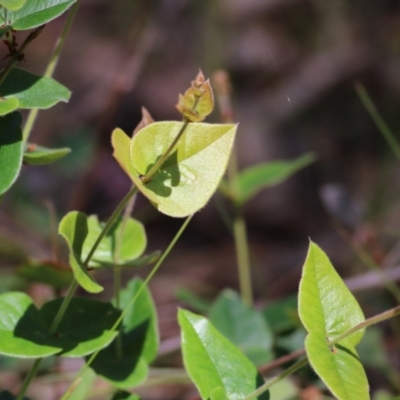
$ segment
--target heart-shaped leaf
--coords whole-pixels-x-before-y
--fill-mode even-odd
[[[224,336],[205,318],[184,310],[179,310],[178,318],[181,330],[183,359],[187,372],[198,389],[203,400],[208,400],[212,397],[217,400],[224,399],[224,395],[231,400],[241,400],[257,389],[264,381],[251,361]],[[266,392],[257,398],[263,400],[269,399],[269,394]]]
[[[238,192],[234,197],[236,201],[242,204],[249,200],[260,191],[265,188],[281,183],[295,173],[306,166],[315,161],[315,157],[311,152],[296,159],[288,161],[276,161],[255,165],[245,169],[239,173],[237,184],[238,188]]]
[[[114,156],[139,189],[154,205],[161,212],[174,217],[185,217],[203,208],[215,191],[225,171],[231,151],[236,131],[236,125],[215,125],[203,123],[190,123],[187,127],[174,150],[148,183],[143,183],[140,177],[146,174],[159,158],[164,154],[177,136],[182,127],[182,123],[169,121],[153,123],[140,130],[131,141],[121,129],[114,130],[112,137]]]
[[[121,311],[116,309],[111,303],[102,302],[86,298],[73,297],[54,335],[53,342],[58,344],[62,349],[61,355],[67,357],[81,357],[92,353],[109,345],[118,334],[112,328],[121,314]],[[42,306],[41,312],[50,327],[64,299],[58,298]]]
[[[27,144],[24,154],[23,159],[24,163],[31,165],[43,165],[47,164],[52,163],[64,157],[71,152],[70,148],[51,149],[33,144]]]
[[[103,287],[96,282],[88,272],[86,266],[83,265],[82,258],[82,249],[89,232],[88,219],[86,215],[82,213],[74,211],[67,214],[64,217],[61,221],[59,227],[59,232],[61,236],[63,236],[67,243],[69,250],[69,261],[76,280],[86,291],[93,293],[97,293],[103,290]]]
[[[143,224],[132,218],[128,218],[125,223],[115,224],[113,228],[109,231],[96,250],[89,265],[94,267],[103,266],[113,266],[132,262],[141,256],[146,248],[147,242],[146,234]],[[85,259],[103,229],[104,224],[100,223],[96,216],[88,216],[88,234],[84,242],[82,253],[82,259]],[[116,249],[116,244],[118,240],[122,241],[119,247],[119,252],[118,257],[115,253]]]
[[[11,11],[14,11],[19,9],[23,6],[26,1],[27,0],[1,0],[0,3],[0,5],[7,9]]]
[[[8,190],[18,177],[22,163],[23,145],[21,125],[22,123],[22,118],[20,112],[16,112],[0,117],[0,195]]]
[[[2,116],[10,113],[14,111],[18,108],[19,104],[19,103],[18,99],[14,98],[10,98],[8,99],[0,99],[0,116]]]
[[[75,297],[71,301],[64,315],[60,325],[53,336],[49,334],[50,328],[63,300],[60,298],[47,303],[39,311],[34,305],[31,298],[23,293],[13,291],[0,295],[0,354],[14,357],[31,358],[45,357],[59,353],[64,356],[71,357],[80,357],[91,353],[106,346],[115,338],[116,334],[111,329],[120,315],[120,311],[116,309],[109,303],[105,303],[89,299]]]
[[[239,295],[231,290],[224,290],[213,305],[209,313],[210,322],[228,339],[243,351],[249,359],[257,365],[265,363],[272,359],[272,334],[264,318],[260,312],[249,306],[242,301]]]
[[[51,78],[38,76],[19,68],[13,68],[0,86],[0,96],[6,99],[9,98],[16,98],[19,102],[19,108],[25,109],[34,108],[46,109],[51,107],[61,101],[66,102],[69,100],[71,92],[67,88]]]
[[[328,344],[333,340],[346,331],[364,321],[364,316],[358,303],[335,270],[325,253],[315,244],[311,242],[304,266],[299,292],[299,315],[305,327],[309,333],[305,342],[307,354],[312,367],[336,397],[340,400],[350,400],[356,398],[360,400],[369,399],[368,382],[355,348],[363,336],[363,329],[347,337],[334,345]]]
[[[157,354],[159,341],[155,306],[147,286],[141,293],[134,304],[125,315],[123,321],[119,337],[105,349],[100,352],[91,365],[95,372],[110,382],[115,386],[122,388],[126,388],[136,386],[146,379],[148,372],[147,364],[154,360]],[[137,294],[143,283],[140,279],[132,279],[127,288],[121,291],[120,298],[121,309],[127,307],[132,298]],[[118,345],[120,353],[118,354]]]
[[[27,0],[21,9],[8,13],[8,20],[13,29],[18,30],[25,30],[34,28],[44,24],[59,16],[69,8],[76,0]]]

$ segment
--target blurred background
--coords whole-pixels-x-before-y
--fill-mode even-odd
[[[400,123],[400,1],[337,0],[329,2],[318,0],[165,0],[131,1],[85,0],[81,5],[54,76],[72,91],[71,101],[40,113],[30,141],[49,147],[70,147],[73,151],[66,158],[48,167],[25,166],[17,183],[3,200],[0,212],[0,255],[4,287],[8,284],[11,272],[28,255],[35,258],[51,258],[51,229],[48,203],[53,204],[59,219],[69,210],[80,210],[107,218],[130,187],[130,181],[111,156],[110,133],[117,125],[130,134],[141,118],[141,106],[146,107],[155,120],[179,120],[180,116],[175,107],[179,93],[184,93],[200,67],[207,78],[220,69],[227,70],[231,79],[233,108],[239,127],[236,145],[240,168],[277,159],[292,159],[312,151],[318,159],[282,184],[264,190],[246,205],[245,212],[252,255],[255,298],[259,307],[296,293],[309,238],[322,247],[360,300],[367,317],[396,304],[375,275],[367,274],[369,266],[374,264],[390,269],[391,276],[399,278],[400,250],[396,246],[400,230],[400,170],[398,161],[369,116],[354,88],[357,81],[362,83],[396,136]],[[176,306],[182,304],[176,291],[185,288],[210,301],[224,288],[238,289],[234,243],[219,214],[218,207],[225,200],[218,194],[194,219],[151,285],[158,308],[162,340],[177,337]],[[148,250],[164,249],[183,221],[160,215],[145,198],[138,196],[133,215],[145,223],[148,235]],[[65,20],[65,15],[47,25],[42,34],[28,49],[22,66],[38,74],[42,74]],[[394,321],[382,327],[385,350],[399,382],[399,323]],[[371,389],[393,388],[383,373],[371,372]],[[108,287],[103,297],[111,296],[111,275],[104,273],[98,279]],[[208,121],[217,123],[220,119],[217,107]],[[171,398],[191,398],[173,394]],[[144,277],[148,268],[138,271]]]

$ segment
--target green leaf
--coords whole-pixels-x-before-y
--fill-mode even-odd
[[[21,127],[22,121],[22,117],[19,111],[0,117],[0,195],[7,191],[15,181],[17,178],[21,169],[23,148],[22,133]]]
[[[299,316],[305,327],[309,333],[305,341],[305,347],[311,366],[332,392],[340,400],[369,400],[368,382],[364,370],[356,352],[355,347],[360,341],[363,335],[363,331],[359,331],[332,346],[328,343],[364,320],[364,316],[358,303],[335,270],[325,253],[315,244],[311,241],[305,263],[299,291]]]
[[[19,108],[24,109],[35,108],[46,109],[51,107],[61,101],[66,102],[69,100],[71,92],[67,88],[51,78],[35,75],[25,70],[17,68],[13,68],[7,76],[5,80],[0,86],[0,96],[6,99],[9,98],[16,98],[19,102]]]
[[[262,311],[263,315],[271,329],[275,334],[279,334],[289,330],[291,330],[301,325],[300,324],[297,308],[297,296],[290,296],[277,301],[271,304],[268,304]]]
[[[23,159],[24,163],[31,165],[43,165],[47,164],[52,163],[64,157],[71,152],[70,148],[51,149],[44,147],[32,144],[27,144],[24,154]]]
[[[0,26],[0,38],[4,36],[6,32],[7,33],[10,29],[10,27],[6,26],[2,26],[1,28]]]
[[[265,320],[260,312],[254,309],[243,302],[239,295],[231,290],[224,290],[220,295],[209,311],[209,317],[210,321],[225,337],[242,350],[251,361],[258,366],[271,360],[273,356],[272,351],[272,334]]]
[[[299,290],[299,316],[304,326],[308,332],[319,331],[325,332],[326,336],[326,341],[330,341],[351,328],[365,320],[363,313],[358,303],[352,294],[348,289],[332,265],[329,259],[323,251],[315,243],[310,242],[308,253],[303,269],[303,273]],[[349,341],[354,347],[358,344],[362,338],[364,331],[361,330],[348,337],[345,341]]]
[[[236,201],[242,204],[246,202],[263,189],[278,184],[282,182],[301,169],[313,162],[316,158],[311,152],[296,159],[288,161],[275,161],[257,165],[244,169],[239,175],[237,180],[238,192],[235,197]]]
[[[263,379],[258,373],[253,363],[224,336],[205,318],[184,310],[179,310],[178,318],[181,329],[183,358],[186,370],[198,389],[203,400],[209,400],[212,395],[215,400],[223,398],[221,389],[225,392],[227,397],[231,400],[241,400],[251,393],[263,384]],[[265,393],[257,398],[263,400],[269,399],[269,394]]]
[[[48,332],[49,328],[43,316],[34,305],[31,298],[24,293],[16,292],[10,292],[0,295],[0,354],[12,357],[27,358],[31,358],[46,357],[60,352],[62,348],[53,342]]]
[[[69,261],[76,280],[85,290],[91,293],[97,293],[103,290],[103,287],[94,280],[88,272],[82,261],[82,249],[89,232],[88,219],[86,215],[82,213],[74,211],[67,214],[64,217],[61,221],[59,227],[59,232],[61,236],[63,236],[67,243],[69,250]]]
[[[7,99],[0,99],[0,116],[2,116],[10,113],[14,111],[19,108],[19,103],[18,99],[14,98],[11,98]]]
[[[141,181],[140,176],[145,175],[154,164],[166,151],[176,137],[182,126],[181,122],[168,121],[153,123],[140,130],[132,139],[128,138],[122,130],[118,129],[114,130],[112,137],[114,156],[139,189],[152,203],[161,212],[174,217],[184,217],[193,213],[204,207],[217,188],[227,166],[236,131],[236,125],[215,125],[203,123],[190,123],[178,143],[176,148],[153,177],[151,181],[145,184]]]
[[[16,275],[30,283],[35,282],[43,283],[57,289],[67,288],[72,282],[73,278],[72,271],[68,268],[66,270],[65,265],[46,260],[39,261],[29,260],[26,264],[19,267],[16,272]]]
[[[23,6],[26,1],[27,0],[1,0],[0,3],[0,5],[11,11],[15,11],[19,9]]]
[[[113,266],[132,262],[142,255],[147,245],[147,240],[143,224],[133,218],[129,218],[123,228],[121,220],[109,231],[96,250],[89,265],[94,267],[103,266]],[[84,242],[82,253],[82,259],[85,259],[102,230],[105,225],[99,222],[97,216],[88,216],[88,234]],[[116,242],[121,239],[120,252],[118,256],[118,264],[115,259]],[[121,229],[123,229],[123,233],[120,239]]]
[[[138,395],[128,392],[120,390],[121,391],[117,391],[113,396],[111,400],[141,400],[141,399]]]
[[[366,375],[357,353],[350,340],[341,342],[331,348],[327,347],[326,334],[323,330],[316,330],[309,333],[306,339],[305,344],[306,351],[311,365],[315,371],[331,391],[334,396],[340,400],[370,400],[369,387]]]
[[[8,19],[13,29],[18,30],[25,30],[34,28],[44,24],[52,20],[60,15],[70,7],[77,0],[27,0],[23,7],[16,11],[8,13]]]
[[[125,388],[137,386],[146,379],[148,372],[147,364],[154,360],[157,355],[159,340],[156,311],[155,306],[147,286],[141,293],[134,304],[128,311],[124,317],[119,339],[118,338],[105,349],[101,351],[91,364],[91,368],[97,373],[117,387],[121,388]],[[120,300],[121,308],[125,308],[138,291],[144,282],[139,279],[133,279],[121,293]],[[124,356],[120,357],[117,353],[117,346],[120,346],[120,353]]]

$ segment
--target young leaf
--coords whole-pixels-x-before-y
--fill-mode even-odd
[[[236,201],[243,204],[264,188],[279,184],[304,167],[315,161],[315,157],[311,152],[296,159],[288,161],[276,161],[255,165],[243,170],[238,177],[238,192],[236,196]]]
[[[112,331],[112,327],[120,316],[121,311],[116,309],[112,304],[86,298],[73,297],[52,339],[52,343],[56,344],[62,348],[61,356],[70,357],[81,357],[92,353],[109,345],[117,335],[117,332]],[[52,323],[64,299],[58,298],[45,304],[40,311],[47,323],[49,327]]]
[[[17,178],[21,168],[22,163],[23,145],[21,125],[22,123],[22,117],[19,111],[0,117],[0,195],[7,191]]]
[[[0,116],[2,116],[10,113],[14,111],[19,107],[19,103],[18,99],[14,98],[11,98],[7,99],[0,99]]]
[[[16,98],[19,102],[19,108],[24,109],[35,108],[46,109],[51,107],[61,101],[66,102],[69,100],[71,92],[67,88],[51,78],[35,75],[25,70],[17,68],[13,68],[7,76],[5,80],[0,86],[0,96],[6,99],[9,98]]]
[[[69,261],[76,280],[85,290],[91,293],[97,293],[103,290],[103,287],[96,282],[89,274],[86,267],[83,265],[82,258],[82,251],[84,243],[88,235],[89,230],[88,223],[88,219],[86,215],[82,213],[74,211],[67,214],[64,217],[61,221],[59,227],[59,233],[66,240],[69,250]]]
[[[133,218],[129,218],[123,228],[121,223],[113,227],[103,239],[95,252],[89,265],[95,267],[106,265],[116,266],[115,258],[116,242],[121,239],[120,251],[118,258],[118,265],[131,262],[142,255],[147,245],[147,240],[143,224]],[[81,258],[85,259],[103,229],[103,225],[98,220],[97,216],[88,216],[88,234],[84,242]],[[120,236],[122,227],[123,229],[122,239]]]
[[[250,360],[227,339],[205,318],[184,310],[179,310],[178,318],[181,329],[183,358],[186,370],[198,389],[203,400],[215,399],[220,400],[224,399],[224,395],[231,400],[241,400],[258,388],[264,381]],[[270,399],[267,392],[257,398],[263,400]]]
[[[154,123],[140,130],[131,140],[119,129],[114,130],[112,137],[114,156],[139,189],[153,204],[161,212],[174,217],[184,217],[193,213],[204,207],[216,189],[225,171],[233,143],[236,131],[236,125],[214,125],[203,123],[189,123],[176,148],[149,182],[145,184],[141,181],[140,177],[148,172],[151,167],[166,151],[175,138],[182,127],[182,123],[169,121]]]
[[[350,400],[354,399],[363,400],[369,399],[367,379],[355,348],[363,336],[363,331],[357,332],[334,345],[329,345],[330,341],[364,320],[364,316],[357,302],[333,267],[325,253],[315,244],[311,242],[304,267],[299,292],[299,315],[302,322],[309,333],[305,342],[306,351],[310,362],[315,371],[339,400]]]
[[[348,289],[332,265],[329,259],[323,251],[315,243],[310,242],[308,253],[303,269],[303,273],[299,290],[299,316],[304,326],[308,332],[317,331],[321,331],[325,332],[327,341],[331,341],[341,334],[365,320],[362,310],[352,294]],[[360,330],[347,338],[354,347],[360,342],[364,332]]]
[[[315,371],[331,391],[335,397],[341,400],[370,400],[369,387],[366,375],[353,344],[349,341],[344,341],[329,348],[326,341],[326,332],[316,330],[309,333],[305,341],[305,347],[310,363]]]
[[[147,377],[148,369],[147,364],[154,360],[157,354],[159,341],[155,306],[148,288],[145,288],[137,299],[133,307],[129,309],[124,318],[120,332],[121,336],[112,343],[105,349],[101,351],[91,364],[91,368],[98,374],[102,376],[116,386],[122,388],[126,388],[135,386],[141,383]],[[144,282],[139,279],[132,279],[127,288],[122,291],[120,299],[121,308],[125,308],[141,287]],[[118,355],[118,340],[121,340],[120,345],[120,353],[124,356]]]
[[[225,290],[218,298],[209,311],[210,322],[228,339],[242,350],[251,361],[258,365],[268,362],[272,359],[272,334],[265,320],[260,312],[250,307],[242,301],[239,295],[231,290]]]
[[[23,6],[26,1],[27,0],[1,0],[0,3],[3,7],[11,11],[15,11],[19,9]]]
[[[52,343],[50,335],[48,333],[49,327],[41,314],[34,305],[31,298],[24,293],[16,292],[9,292],[0,295],[0,354],[13,357],[26,358],[30,358],[47,357],[54,354],[59,353],[62,349],[59,345]]]
[[[18,30],[25,30],[34,28],[44,24],[59,16],[69,8],[77,0],[44,0],[40,1],[36,0],[27,0],[21,9],[8,13],[8,19],[13,29]]]
[[[70,148],[51,149],[44,147],[32,144],[27,144],[24,154],[23,159],[24,163],[31,165],[43,165],[47,164],[52,163],[64,157],[71,152]]]

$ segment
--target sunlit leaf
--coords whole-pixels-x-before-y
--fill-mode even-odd
[[[19,107],[19,103],[18,99],[14,98],[11,98],[7,99],[0,99],[0,116],[2,116],[10,113],[14,111]]]
[[[19,102],[19,108],[24,109],[35,108],[46,109],[51,107],[61,101],[66,102],[69,100],[71,92],[67,88],[51,78],[35,75],[25,70],[17,68],[13,68],[0,86],[0,96],[6,99],[11,98],[16,98]]]
[[[21,9],[8,13],[8,20],[13,29],[18,30],[25,30],[37,27],[46,23],[57,17],[67,10],[76,0],[27,0]]]
[[[159,211],[174,217],[183,217],[191,214],[199,210],[206,204],[217,188],[228,162],[236,131],[236,125],[214,125],[202,123],[190,123],[181,138],[176,148],[148,183],[143,183],[140,177],[146,174],[155,163],[166,151],[176,137],[183,124],[179,122],[158,122],[150,125],[139,131],[131,141],[121,129],[114,130],[112,137],[114,156],[139,189],[153,204]]]
[[[15,112],[0,118],[0,195],[7,191],[15,181],[19,175],[22,163],[23,145],[21,125],[22,123],[22,118],[20,112]]]
[[[179,310],[178,318],[181,329],[182,345],[182,350],[185,367],[189,375],[198,389],[203,400],[209,400],[212,395],[215,400],[224,400],[224,393],[229,400],[242,400],[262,384],[263,380],[252,362],[224,336],[205,318],[184,310]],[[257,399],[262,400],[269,399],[269,394],[266,392]]]
[[[26,1],[27,0],[0,0],[0,5],[11,11],[14,11],[19,9],[23,6]]]

